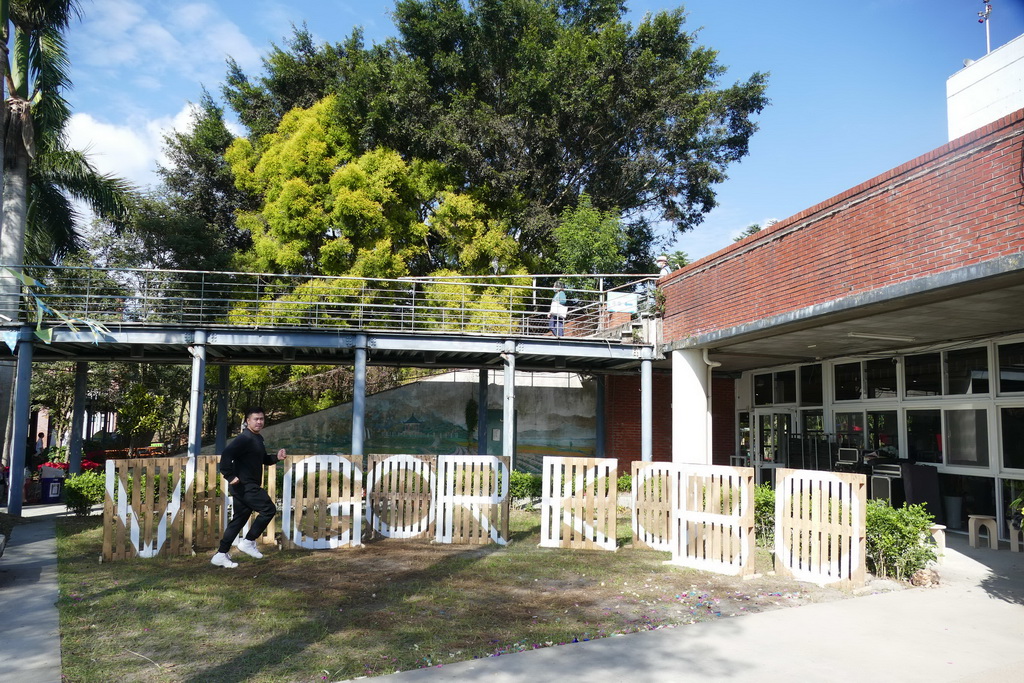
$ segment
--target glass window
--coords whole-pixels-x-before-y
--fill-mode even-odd
[[[775,373],[775,386],[774,403],[796,403],[796,370],[791,370]]]
[[[816,406],[822,405],[823,401],[823,383],[822,366],[818,364],[800,367],[800,375],[801,405]]]
[[[942,391],[940,364],[941,357],[939,353],[929,353],[906,356],[904,360],[906,396],[930,396],[941,395]]]
[[[941,415],[939,410],[909,410],[906,412],[908,441],[907,446],[909,459],[916,462],[927,462],[942,463]]]
[[[808,435],[825,432],[824,426],[823,410],[806,410],[801,412],[801,430],[803,434]]]
[[[946,355],[947,394],[989,394],[989,376],[987,362],[987,350],[983,347],[948,351]]]
[[[859,412],[840,413],[835,414],[837,444],[841,447],[864,448],[864,442],[863,413]]]
[[[988,466],[987,410],[983,409],[969,409],[967,410],[945,410],[946,426],[947,460],[949,464],[969,466]]]
[[[1003,407],[1001,411],[1001,428],[1003,468],[1024,469],[1024,407]]]
[[[1024,392],[1024,343],[1002,345],[998,347],[998,354],[1000,371],[999,376],[999,389],[1000,393],[1015,392]]]
[[[865,365],[866,395],[868,399],[877,398],[897,398],[897,364],[890,358],[866,361]]]
[[[739,455],[749,457],[750,451],[750,412],[740,412],[738,421],[739,439]]]
[[[898,411],[868,411],[867,416],[868,438],[867,450],[876,451],[889,456],[898,456]]]
[[[834,367],[835,387],[835,400],[856,400],[861,398],[861,372],[860,363],[848,363],[846,364],[839,364]]]
[[[759,406],[772,405],[773,390],[771,373],[766,374],[759,374],[754,376],[754,404]]]

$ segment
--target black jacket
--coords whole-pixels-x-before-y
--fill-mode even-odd
[[[277,458],[267,453],[262,436],[245,429],[241,433],[226,446],[221,456],[219,470],[224,477],[230,482],[237,476],[240,484],[253,483],[261,486],[263,479],[263,466],[277,463]]]

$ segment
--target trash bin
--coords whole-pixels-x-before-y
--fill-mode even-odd
[[[63,491],[64,478],[41,478],[41,503],[46,504],[60,503]]]

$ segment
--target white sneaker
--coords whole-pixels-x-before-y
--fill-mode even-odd
[[[263,554],[259,550],[254,540],[242,539],[237,545],[239,550],[252,557],[258,559],[263,558]]]
[[[226,568],[235,568],[239,565],[231,559],[227,553],[218,552],[212,557],[211,562],[213,565]]]

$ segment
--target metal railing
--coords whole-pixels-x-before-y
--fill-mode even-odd
[[[62,320],[87,321],[104,325],[123,323],[146,325],[225,326],[269,328],[341,329],[427,333],[476,333],[542,337],[548,334],[548,313],[555,280],[565,279],[569,310],[564,333],[572,337],[612,336],[631,324],[633,318],[652,305],[653,277],[629,275],[562,276],[548,275],[384,279],[171,270],[105,269],[74,267],[25,267],[23,272],[35,281],[22,286],[19,282],[22,320],[59,325]]]

